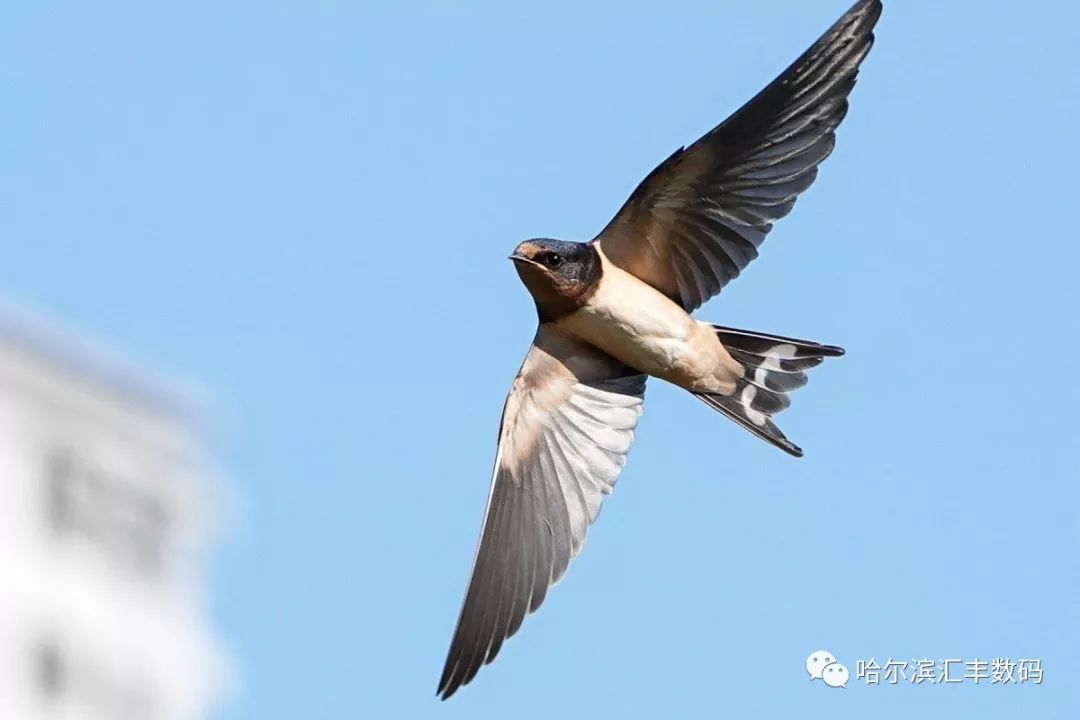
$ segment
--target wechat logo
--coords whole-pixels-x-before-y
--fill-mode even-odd
[[[830,652],[823,650],[812,652],[807,658],[805,666],[811,681],[820,679],[828,686],[833,688],[846,687],[849,679],[849,672],[846,666],[840,664]]]

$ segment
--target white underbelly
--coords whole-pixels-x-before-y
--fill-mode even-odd
[[[666,378],[685,363],[691,352],[697,323],[679,306],[650,286],[608,264],[598,290],[584,307],[558,322],[561,327],[641,372]]]

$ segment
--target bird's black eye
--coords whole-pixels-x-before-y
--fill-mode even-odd
[[[563,264],[563,258],[560,254],[553,252],[548,252],[544,254],[543,259],[544,264],[552,268],[557,268]]]

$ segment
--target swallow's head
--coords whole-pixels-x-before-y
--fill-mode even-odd
[[[541,322],[556,320],[575,311],[587,302],[597,287],[602,273],[600,257],[593,243],[580,243],[546,239],[533,239],[521,243],[510,256],[520,277],[536,303]]]

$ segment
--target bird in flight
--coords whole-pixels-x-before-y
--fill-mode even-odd
[[[696,321],[690,313],[717,294],[755,258],[774,221],[788,214],[835,145],[835,130],[845,116],[860,64],[870,50],[881,0],[860,0],[786,70],[731,116],[688,147],[677,150],[645,178],[602,232],[587,244],[538,238],[521,243],[509,257],[536,305],[540,324],[503,409],[490,493],[468,589],[438,687],[442,700],[451,696],[497,655],[505,639],[517,632],[525,616],[537,608],[583,546],[587,531],[622,470],[642,408],[646,379],[651,376],[678,385],[758,437],[797,457],[803,452],[774,425],[773,416],[788,407],[790,393],[807,383],[806,370],[844,352],[838,347]]]

